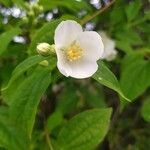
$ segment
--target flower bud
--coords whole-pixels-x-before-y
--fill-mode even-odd
[[[54,45],[50,45],[47,43],[41,43],[37,45],[37,51],[40,55],[44,56],[48,56],[55,53],[55,50]]]
[[[39,12],[43,12],[44,8],[43,10],[43,6],[39,6]]]
[[[30,10],[28,13],[29,18],[30,17],[34,17],[35,14],[33,10]]]
[[[43,60],[45,61],[41,61],[39,64],[42,66],[43,66],[47,67],[49,64],[47,60]]]
[[[26,17],[23,17],[22,19],[23,23],[27,24],[29,21],[30,20]]]

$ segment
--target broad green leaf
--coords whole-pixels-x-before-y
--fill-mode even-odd
[[[40,99],[46,90],[49,85],[51,81],[50,71],[52,69],[49,67],[38,66],[34,71],[33,69],[33,73],[24,79],[25,80],[21,82],[17,90],[13,95],[11,102],[10,113],[11,118],[15,120],[16,124],[21,125],[25,130],[28,134],[30,137],[32,131],[35,119],[35,117],[38,105],[40,101]]]
[[[20,76],[19,78],[16,78],[18,79],[13,82],[12,83],[11,85],[10,83],[8,89],[7,87],[2,89],[1,92],[2,95],[1,95],[3,99],[3,100],[6,104],[10,106],[11,104],[11,102],[13,98],[14,92],[18,90],[20,83],[24,81],[25,77],[24,75]]]
[[[58,145],[59,145],[61,150],[90,150],[96,148],[97,145],[102,141],[106,134],[108,130],[110,119],[111,113],[111,109],[109,108],[105,109],[95,109],[86,111],[79,114],[72,118],[62,129],[58,137]]]
[[[29,47],[28,52],[29,54],[33,54],[36,53],[36,47],[38,43],[45,42],[52,44],[54,43],[53,38],[54,40],[54,32],[56,27],[60,22],[60,20],[54,20],[56,21],[52,21],[45,24],[38,30],[37,31],[33,36],[31,40],[31,43]]]
[[[79,18],[73,15],[67,14],[63,14],[60,19],[63,20],[73,20],[77,22],[81,21],[80,20]]]
[[[22,31],[18,28],[15,28],[11,29],[1,34],[0,37],[1,44],[0,45],[0,55],[6,50],[8,45],[14,36],[20,34],[21,32]]]
[[[145,121],[150,122],[150,96],[148,97],[147,97],[143,104],[142,108],[141,113],[142,116]]]
[[[38,55],[34,56],[32,56],[28,58],[18,65],[14,70],[12,74],[12,76],[7,86],[8,88],[9,86],[12,82],[13,82],[21,75],[30,68],[43,60],[47,59],[46,58]]]
[[[118,93],[119,94],[121,94],[119,95],[125,99],[125,100],[130,101],[126,96],[125,98],[125,96],[121,89],[118,81],[114,74],[112,73],[102,61],[99,61],[98,63],[99,67],[98,71],[93,75],[93,78],[97,81],[103,85],[112,89]]]
[[[89,12],[91,8],[87,5],[87,2],[83,1],[66,0],[60,0],[62,1],[58,0],[53,1],[45,0],[39,0],[39,4],[43,6],[44,10],[47,11],[57,7],[63,8],[61,7],[66,8],[72,12],[72,11],[75,12],[76,12],[83,9],[87,9]]]
[[[9,121],[8,116],[8,108],[0,107],[0,147],[3,147],[9,150],[24,150],[29,149],[29,139],[28,139],[26,134],[21,130],[15,126],[12,122]]]
[[[47,125],[48,129],[50,132],[56,127],[61,124],[63,120],[63,116],[62,112],[58,111],[56,111],[51,115],[50,115],[47,121]]]
[[[134,100],[139,96],[144,93],[144,92],[150,85],[150,62],[140,57],[127,56],[124,60],[123,63],[121,75],[121,77],[120,81],[121,87],[126,96],[133,101]]]
[[[28,58],[19,64],[14,70],[12,74],[12,76],[6,87],[5,86],[2,90],[2,96],[5,102],[10,105],[11,103],[11,99],[12,101],[13,93],[16,92],[14,91],[18,89],[20,82],[22,82],[24,79],[26,77],[22,75],[29,69],[34,66],[38,63],[41,62],[41,61],[47,59],[44,57],[40,56],[36,55],[38,56],[32,56]],[[53,57],[52,59],[51,57],[51,62],[55,63],[53,62],[55,62]]]

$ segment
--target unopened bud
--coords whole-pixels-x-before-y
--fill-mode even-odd
[[[37,45],[37,51],[40,55],[44,56],[48,56],[55,53],[55,50],[54,45],[50,45],[47,43],[41,43]]]
[[[47,67],[49,64],[47,60],[43,60],[45,61],[41,61],[39,64],[42,66],[43,66]]]
[[[30,20],[26,17],[23,17],[22,19],[23,23],[27,24],[29,21]]]
[[[39,6],[39,12],[43,12],[44,8],[43,10],[43,6]]]
[[[34,15],[35,15],[33,10],[31,10],[27,13],[29,17],[34,17]]]

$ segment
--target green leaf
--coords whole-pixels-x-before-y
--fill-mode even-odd
[[[56,27],[60,22],[60,20],[54,20],[56,21],[52,21],[45,24],[38,30],[37,31],[33,36],[31,40],[31,43],[29,47],[28,52],[30,55],[36,53],[36,48],[37,44],[42,42],[46,42],[50,44],[53,44],[54,43],[53,38],[54,40],[54,32]]]
[[[145,60],[139,56],[127,56],[123,61],[123,63],[121,75],[120,84],[123,91],[127,97],[133,101],[139,96],[143,94],[146,89],[150,86],[150,62]]]
[[[24,9],[26,8],[25,3],[25,1],[23,0],[12,0],[12,2],[16,5],[21,8],[25,8]]]
[[[21,32],[22,31],[18,28],[15,28],[11,29],[1,34],[0,37],[1,44],[0,45],[0,55],[6,50],[8,45],[14,36],[20,34]]]
[[[148,97],[147,97],[143,104],[141,111],[141,114],[144,120],[148,122],[150,122],[150,96]]]
[[[136,31],[132,29],[126,28],[126,27],[122,29],[121,29],[117,31],[116,30],[115,37],[117,39],[116,46],[118,49],[122,50],[126,53],[130,53],[134,51],[132,47],[135,46],[140,46],[144,43],[143,42],[141,38],[137,32],[138,31]],[[127,42],[124,42],[125,41]]]
[[[82,89],[78,89],[81,91],[82,95],[89,107],[96,108],[105,108],[106,106],[104,94],[102,88],[102,87],[99,83],[99,86],[94,86],[90,85],[88,88],[86,84]]]
[[[35,119],[35,117],[38,105],[40,101],[40,99],[46,90],[49,85],[51,81],[50,70],[51,70],[50,67],[48,67],[38,66],[34,71],[33,69],[33,73],[24,79],[24,81],[19,85],[18,90],[14,93],[11,101],[10,114],[11,117],[14,121],[15,119],[16,124],[21,125],[25,130],[28,134],[30,137],[31,135]]]
[[[48,129],[50,132],[56,127],[61,124],[63,120],[63,116],[62,112],[58,111],[56,111],[51,115],[50,115],[47,121],[47,125]]]
[[[126,9],[126,13],[128,21],[131,21],[136,18],[139,13],[141,6],[141,1],[140,0],[136,0],[131,2],[130,1],[129,5],[127,5]]]
[[[98,71],[93,75],[93,78],[100,83],[105,86],[110,88],[111,89],[112,89],[120,94],[120,96],[124,98],[125,100],[130,101],[126,96],[125,98],[125,96],[121,89],[118,81],[114,74],[112,73],[102,61],[99,61],[98,63],[99,67]]]
[[[128,42],[124,42],[124,39],[120,39],[122,40],[117,40],[116,43],[116,48],[117,48],[125,52],[126,53],[132,53],[133,51],[131,44]]]
[[[6,0],[8,1],[4,0],[0,0],[0,4],[1,3],[7,7],[9,7],[11,4],[11,0]]]
[[[91,9],[88,5],[86,1],[82,1],[78,2],[80,1],[68,0],[60,0],[62,1],[58,0],[53,1],[45,0],[39,0],[39,4],[43,6],[45,12],[46,11],[47,11],[57,7],[64,8],[66,8],[72,12],[76,12],[83,9],[87,9],[89,12]]]
[[[29,140],[26,135],[22,130],[18,128],[13,124],[9,121],[8,116],[8,108],[0,107],[0,147],[3,147],[9,150],[24,150],[29,149]]]
[[[30,68],[40,62],[46,59],[47,58],[37,55],[36,56],[32,56],[28,58],[18,65],[14,70],[12,74],[12,76],[7,86],[7,89],[12,82],[13,82],[21,75]]]
[[[56,107],[56,111],[58,111],[62,112],[63,116],[64,115],[72,111],[76,106],[79,98],[78,98],[77,94],[77,90],[75,86],[73,84],[72,86],[70,82],[69,85],[66,85],[67,87],[63,89],[63,90],[60,94],[59,96],[58,94],[57,102],[58,100]]]
[[[13,93],[18,89],[20,82],[22,82],[24,80],[24,76],[23,75],[26,71],[38,63],[46,59],[47,58],[37,55],[36,56],[32,56],[28,58],[19,64],[14,70],[12,74],[12,76],[8,83],[6,87],[2,89],[2,96],[5,102],[9,105],[11,104],[11,100],[13,99],[12,96],[13,98]],[[51,58],[51,61],[55,60]],[[49,58],[48,56],[47,60]]]
[[[145,14],[144,18],[147,18],[145,19],[150,20],[150,10],[148,10],[144,12]]]
[[[77,115],[70,120],[62,129],[58,137],[58,145],[59,145],[61,150],[87,150],[93,149],[102,141],[106,134],[108,130],[110,119],[111,113],[111,109],[109,108],[105,109],[95,109],[83,112]]]

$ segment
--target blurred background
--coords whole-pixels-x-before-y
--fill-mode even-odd
[[[68,119],[78,113],[91,108],[98,108],[113,107],[113,113],[109,131],[103,142],[98,145],[97,150],[150,150],[150,104],[150,66],[149,62],[150,56],[150,0],[90,0],[28,0],[0,0],[0,87],[4,88],[7,84],[15,67],[21,62],[29,56],[37,54],[36,49],[37,43],[46,42],[53,45],[53,36],[58,20],[75,20],[83,25],[84,30],[95,30],[105,39],[104,43],[110,51],[104,59],[104,61],[110,69],[117,77],[124,92],[127,97],[132,100],[132,103],[128,103],[117,95],[117,93],[97,83],[92,79],[79,80],[62,76],[57,69],[53,70],[52,75],[52,83],[48,88],[45,94],[42,98],[39,106],[34,129],[32,145],[34,150],[48,150],[44,142],[43,131],[45,120],[48,120],[49,127],[52,131],[51,134],[54,140],[60,128],[66,121]],[[0,101],[0,106],[7,106],[8,93],[1,92]],[[44,33],[42,27],[46,25],[48,22],[50,23],[48,27],[48,32]],[[17,83],[11,88],[13,89],[17,87]],[[58,114],[58,110],[61,110],[62,114]]]

